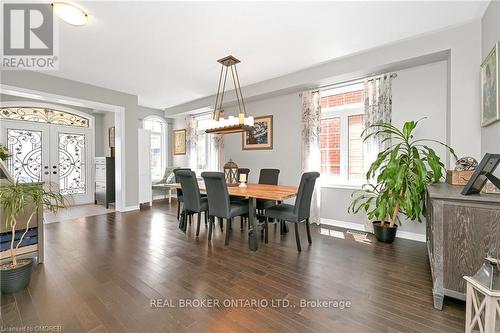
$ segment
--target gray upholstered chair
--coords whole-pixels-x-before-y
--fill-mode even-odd
[[[201,213],[204,213],[205,223],[208,221],[208,201],[206,197],[202,197],[199,188],[195,172],[186,170],[178,170],[176,174],[180,182],[182,189],[184,206],[180,224],[180,228],[185,231],[187,227],[187,217],[197,213],[198,217],[198,221],[197,225],[196,236],[199,236],[201,220]]]
[[[241,202],[231,202],[230,199],[224,175],[224,173],[218,172],[203,172],[201,176],[204,180],[208,199],[209,213],[209,234],[208,239],[211,240],[212,231],[215,217],[226,219],[226,226],[225,245],[229,245],[229,240],[231,229],[232,219],[237,216],[242,216],[248,214],[248,204]]]
[[[273,185],[278,185],[278,182],[280,170],[278,169],[261,169],[260,171],[258,184],[262,184]],[[277,201],[259,199],[258,201],[257,199],[256,207],[258,211],[260,211],[265,210],[265,209],[275,205]]]
[[[180,207],[184,200],[183,197],[183,193],[182,189],[176,189],[177,203],[177,218],[179,221],[180,217]],[[191,169],[189,168],[177,168],[173,170],[173,172],[175,176],[175,182],[178,183],[179,183],[179,179],[177,173],[179,171],[191,171]]]
[[[295,227],[295,233],[297,249],[300,253],[301,247],[298,229],[298,224],[305,221],[309,245],[312,243],[309,224],[310,208],[311,202],[316,180],[320,175],[318,172],[305,172],[302,176],[297,195],[295,205],[285,204],[280,204],[270,207],[265,210],[264,235],[266,244],[268,240],[268,219],[273,218],[277,220],[282,220],[294,223]]]

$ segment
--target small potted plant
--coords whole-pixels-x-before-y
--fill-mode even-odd
[[[31,276],[33,260],[31,258],[27,259],[17,259],[17,251],[29,230],[30,224],[38,212],[38,209],[46,209],[54,213],[60,208],[65,206],[64,197],[58,192],[46,191],[41,184],[23,184],[16,182],[10,182],[5,186],[0,186],[0,207],[2,208],[5,221],[6,228],[10,230],[11,235],[10,246],[10,254],[11,260],[5,263],[0,265],[1,289],[1,293],[12,293],[23,289],[29,284]],[[18,221],[18,217],[21,213],[25,213],[29,214],[23,232],[18,240],[16,240],[16,226],[25,221]]]
[[[365,142],[372,136],[382,136],[385,141],[391,140],[391,145],[386,149],[378,154],[377,158],[371,165],[366,175],[367,184],[363,185],[362,189],[353,193],[353,200],[349,208],[349,212],[354,213],[364,210],[372,222],[376,238],[381,242],[392,243],[396,235],[397,224],[401,224],[400,216],[404,215],[409,219],[421,222],[426,213],[425,198],[427,184],[439,182],[445,173],[444,165],[433,149],[426,145],[431,142],[442,145],[456,157],[453,149],[442,142],[430,139],[414,139],[414,130],[422,119],[418,121],[411,121],[404,124],[402,130],[388,123],[380,123],[369,126],[362,134]],[[375,180],[374,184],[369,182]]]

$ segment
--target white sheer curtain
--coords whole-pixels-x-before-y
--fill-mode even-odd
[[[302,101],[302,172],[315,171],[320,172],[321,155],[320,154],[320,124],[321,118],[320,95],[320,91],[306,91],[301,93]],[[310,222],[313,223],[320,224],[320,203],[321,199],[320,197],[321,189],[319,185],[321,181],[317,180],[311,204]]]

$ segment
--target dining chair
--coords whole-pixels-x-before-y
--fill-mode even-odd
[[[182,204],[184,200],[183,197],[183,193],[182,189],[176,189],[177,203],[177,217],[178,221],[180,218],[180,212],[181,202]],[[177,173],[179,171],[191,171],[191,169],[189,168],[177,168],[173,170],[173,172],[175,176],[175,182],[178,183],[179,183],[179,179]]]
[[[187,217],[197,213],[198,217],[198,220],[196,232],[196,236],[199,236],[201,220],[201,214],[204,213],[205,223],[208,221],[208,201],[206,197],[202,197],[199,188],[195,172],[186,170],[182,170],[177,172],[178,177],[182,188],[184,204],[181,220],[179,226],[185,232],[187,228]]]
[[[278,169],[261,169],[260,171],[258,184],[278,185],[278,182],[280,170]],[[267,208],[275,205],[277,201],[260,199],[256,203],[257,210],[261,212]]]
[[[248,204],[241,202],[231,201],[229,195],[224,175],[224,173],[218,172],[203,172],[201,176],[204,180],[208,199],[209,215],[209,232],[208,239],[211,240],[213,226],[215,217],[226,219],[226,224],[225,245],[229,245],[229,239],[231,231],[231,226],[233,218],[237,216],[242,216],[248,214]]]
[[[265,214],[264,231],[265,243],[268,243],[268,222],[269,218],[273,218],[277,220],[282,220],[294,223],[295,229],[295,234],[297,249],[300,253],[301,249],[298,227],[298,223],[305,222],[306,226],[308,240],[309,244],[312,244],[309,222],[311,202],[316,180],[321,175],[317,172],[307,172],[302,175],[296,199],[294,205],[286,204],[282,203],[266,209]]]

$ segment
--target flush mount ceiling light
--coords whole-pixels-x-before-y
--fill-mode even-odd
[[[230,55],[217,61],[222,65],[219,80],[213,116],[213,120],[210,120],[205,131],[206,133],[223,134],[227,134],[243,132],[251,130],[254,125],[254,117],[250,116],[247,116],[237,70],[235,65],[241,61]],[[224,92],[229,71],[231,71],[239,112],[238,117],[228,116],[228,118],[224,118],[223,102]]]
[[[55,14],[64,21],[69,24],[77,26],[81,26],[87,24],[89,17],[87,13],[86,13],[80,8],[73,4],[65,2],[54,2],[51,4]]]

